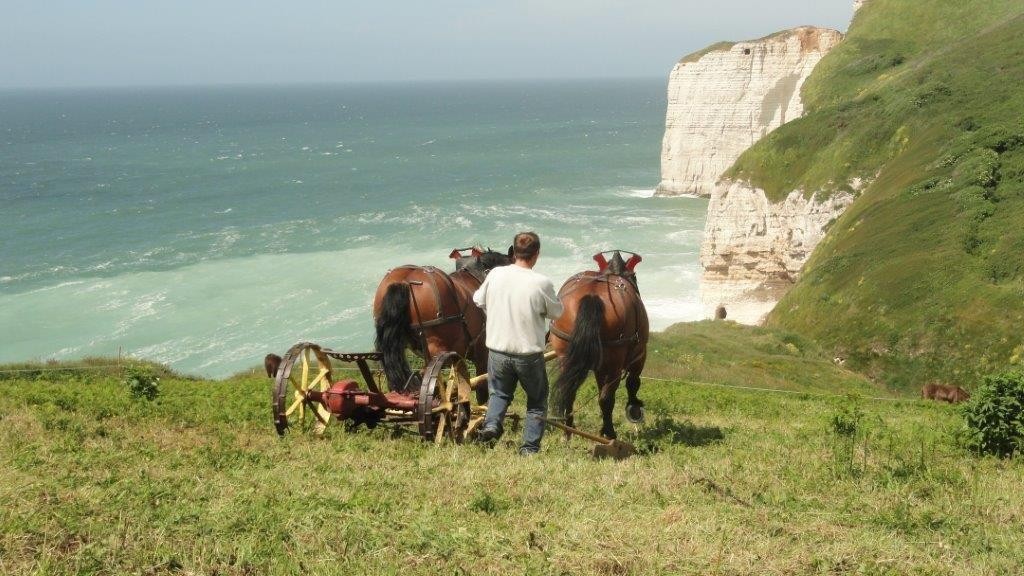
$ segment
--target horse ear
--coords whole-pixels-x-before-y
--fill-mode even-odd
[[[593,256],[593,260],[598,263],[599,271],[601,272],[605,271],[608,265],[607,259],[605,257],[603,253],[598,253]]]
[[[513,259],[514,257],[514,246],[510,245],[508,249],[507,254],[508,258]]]
[[[482,255],[483,253],[482,249],[479,247],[475,246],[471,248],[471,255],[474,257],[478,257]]]
[[[634,253],[626,263],[625,266],[626,270],[630,271],[634,271],[635,266],[642,262],[642,257],[638,254]]]
[[[454,249],[449,255],[450,260],[451,259],[459,259],[461,256],[459,249]]]

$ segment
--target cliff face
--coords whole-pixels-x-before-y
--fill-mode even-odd
[[[722,181],[716,188],[710,200],[701,253],[703,272],[701,283],[701,297],[706,317],[714,317],[719,307],[724,307],[728,319],[747,324],[760,324],[766,315],[797,280],[804,264],[825,234],[827,228],[852,202],[855,196],[844,193],[834,193],[823,199],[816,195],[807,198],[802,191],[792,191],[783,202],[772,203],[763,191],[743,182]],[[863,183],[854,181],[850,186],[857,190]]]
[[[668,87],[668,104],[661,162],[662,179],[656,193],[667,196],[687,194],[709,196],[720,177],[744,151],[770,131],[804,113],[799,91],[805,80],[822,57],[843,38],[841,33],[831,29],[801,27],[753,41],[718,44],[684,58],[672,69]]]

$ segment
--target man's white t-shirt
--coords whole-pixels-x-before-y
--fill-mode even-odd
[[[473,296],[474,302],[486,311],[486,345],[489,349],[512,354],[526,354],[542,352],[545,346],[546,319],[553,320],[562,314],[563,308],[555,293],[552,282],[545,276],[531,269],[513,264],[492,269],[483,283]]]

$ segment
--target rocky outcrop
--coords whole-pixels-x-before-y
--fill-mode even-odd
[[[819,60],[842,39],[842,34],[835,30],[811,27],[800,27],[753,41],[717,44],[682,59],[672,70],[668,86],[668,104],[661,162],[661,181],[657,188],[657,194],[666,196],[687,194],[709,196],[720,177],[746,149],[772,130],[804,113],[799,90]]]
[[[744,324],[760,324],[785,292],[794,284],[811,253],[824,236],[828,227],[853,202],[854,194],[842,192],[827,195],[815,194],[808,197],[801,191],[793,191],[782,202],[774,203],[769,200],[763,190],[751,187],[748,183],[722,181],[711,196],[701,253],[703,272],[701,283],[701,297],[706,318],[722,314],[720,308],[724,307],[727,318]],[[863,183],[856,181],[849,184],[856,192]]]

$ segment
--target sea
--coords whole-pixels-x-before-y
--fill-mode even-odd
[[[388,269],[407,263],[454,269],[449,252],[474,245],[505,251],[517,231],[537,231],[543,252],[536,268],[559,285],[573,273],[594,268],[593,253],[620,248],[643,255],[637,275],[654,330],[698,317],[699,250],[707,205],[703,198],[654,198],[666,107],[664,79],[30,90],[0,91],[0,362],[124,355],[154,360],[190,374],[220,378],[259,365],[267,352],[283,353],[293,342],[312,341],[342,351],[370,351],[373,342],[372,293]]]

